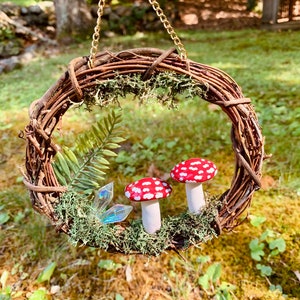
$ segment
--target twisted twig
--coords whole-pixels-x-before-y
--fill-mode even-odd
[[[30,122],[26,129],[27,146],[26,153],[26,165],[27,175],[24,183],[31,192],[30,195],[35,209],[49,217],[54,223],[57,219],[53,214],[53,198],[59,199],[59,194],[65,191],[65,187],[60,187],[54,175],[46,176],[50,171],[48,167],[58,148],[52,141],[51,134],[64,114],[73,103],[80,102],[85,89],[96,86],[98,81],[103,81],[114,78],[116,75],[140,73],[146,79],[160,72],[173,72],[189,76],[196,81],[208,88],[204,100],[220,106],[232,122],[232,132],[231,137],[236,159],[235,171],[230,188],[220,196],[222,203],[217,221],[219,233],[222,229],[231,229],[238,224],[238,218],[250,205],[253,194],[260,186],[262,164],[264,157],[263,139],[257,117],[249,99],[244,97],[240,88],[234,80],[221,70],[189,60],[183,60],[175,53],[173,49],[167,52],[153,48],[138,48],[115,53],[105,52],[99,53],[95,56],[93,69],[89,67],[87,57],[77,58],[71,61],[67,72],[47,91],[43,97],[33,103],[30,107]],[[67,233],[69,224],[60,224],[59,229]],[[178,241],[174,241],[174,245],[170,245],[175,248]]]

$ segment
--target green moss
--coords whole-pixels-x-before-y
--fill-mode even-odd
[[[169,216],[163,220],[161,229],[155,235],[150,235],[144,231],[141,220],[137,220],[133,221],[124,228],[117,225],[105,225],[100,222],[92,203],[85,199],[82,193],[79,193],[73,188],[61,196],[60,202],[56,208],[56,212],[62,222],[68,225],[70,238],[73,243],[80,242],[109,251],[119,251],[127,254],[132,253],[140,253],[148,255],[158,255],[167,249],[174,248],[178,249],[185,248],[212,238],[216,234],[211,226],[217,215],[216,207],[212,205],[201,212],[200,215],[192,215],[188,213],[184,213],[177,216]],[[176,107],[179,97],[188,98],[201,97],[205,95],[206,87],[194,81],[191,77],[170,72],[165,72],[152,75],[148,80],[143,80],[142,74],[122,75],[116,75],[113,79],[109,79],[99,83],[94,87],[85,91],[84,102],[90,111],[96,104],[101,107],[114,103],[119,103],[119,98],[125,98],[128,94],[132,94],[139,99],[139,103],[149,103],[158,102],[170,108]]]
[[[90,201],[85,201],[75,193],[65,193],[56,207],[56,212],[62,221],[70,225],[70,229],[69,233],[71,242],[75,244],[79,243],[83,243],[94,247],[98,247],[107,251],[122,252],[126,254],[139,253],[156,256],[168,249],[185,249],[193,245],[208,241],[217,235],[211,224],[213,224],[217,216],[218,201],[210,201],[211,204],[201,211],[199,215],[192,214],[185,212],[175,216],[168,216],[162,220],[162,226],[160,230],[154,234],[149,234],[143,230],[142,220],[133,220],[123,227],[125,223],[115,224],[102,224],[97,217],[97,212]]]
[[[89,89],[85,89],[84,94],[85,101],[84,102],[90,110],[94,104],[102,107],[112,103],[119,103],[119,98],[125,98],[127,95],[132,94],[139,100],[139,103],[149,103],[158,102],[170,108],[174,108],[179,100],[179,95],[185,99],[189,99],[195,97],[195,96],[204,97],[207,87],[196,82],[190,77],[185,75],[177,74],[173,72],[163,72],[152,76],[147,80],[143,80],[141,74],[123,75],[116,75],[114,78],[99,82],[95,87]]]

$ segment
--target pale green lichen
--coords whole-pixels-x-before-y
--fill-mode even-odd
[[[217,217],[217,210],[218,202],[214,201],[210,201],[210,205],[203,209],[199,215],[192,214],[185,212],[175,216],[169,216],[162,219],[162,225],[160,230],[154,234],[149,234],[145,232],[141,220],[133,220],[118,224],[102,224],[98,218],[97,213],[92,205],[90,201],[85,201],[74,193],[65,193],[61,198],[59,203],[56,207],[56,212],[59,218],[70,226],[69,236],[72,243],[83,243],[94,247],[98,247],[107,251],[121,252],[126,254],[137,253],[141,253],[147,255],[158,255],[167,250],[174,248],[179,249],[184,249],[211,239],[217,235],[212,225]],[[173,243],[177,243],[175,248]]]
[[[100,81],[92,88],[85,89],[84,96],[84,102],[89,109],[94,105],[102,106],[106,106],[112,103],[119,103],[119,99],[124,98],[131,93],[138,99],[140,103],[145,103],[158,102],[170,108],[175,108],[178,101],[178,94],[188,99],[198,96],[204,98],[208,87],[192,79],[190,76],[178,74],[173,72],[162,72],[144,81],[141,74],[121,75],[116,74],[114,78],[108,79],[104,81]]]

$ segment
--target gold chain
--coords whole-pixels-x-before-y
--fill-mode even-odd
[[[187,52],[183,44],[161,8],[159,4],[156,0],[148,0],[154,10],[167,31],[174,43],[177,47],[180,53],[182,59],[187,60]],[[97,14],[98,16],[96,25],[94,29],[94,33],[92,37],[92,43],[90,51],[89,63],[89,67],[93,69],[96,54],[98,50],[99,40],[100,40],[101,22],[101,17],[103,16],[105,4],[105,0],[99,0]]]
[[[97,21],[96,25],[94,29],[94,33],[92,37],[92,43],[90,51],[89,63],[89,67],[92,68],[94,67],[94,63],[96,54],[98,50],[99,41],[100,37],[101,25],[101,17],[103,16],[105,4],[105,0],[99,0],[98,5],[97,16]]]
[[[180,52],[181,58],[185,60],[187,59],[187,52],[183,44],[170,23],[167,18],[160,6],[158,2],[155,0],[149,0],[149,2],[152,6],[154,10],[170,36],[174,43],[178,48],[178,49]]]

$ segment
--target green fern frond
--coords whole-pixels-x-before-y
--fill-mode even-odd
[[[109,168],[109,159],[118,155],[113,151],[121,146],[118,144],[126,140],[121,137],[120,122],[121,124],[121,114],[112,111],[107,117],[93,125],[91,130],[78,137],[74,151],[67,147],[63,147],[63,152],[58,152],[55,157],[55,161],[53,164],[54,171],[58,180],[61,185],[67,186],[68,191],[72,191],[85,195],[90,195],[95,189],[99,189],[103,180],[105,179],[106,172]]]

